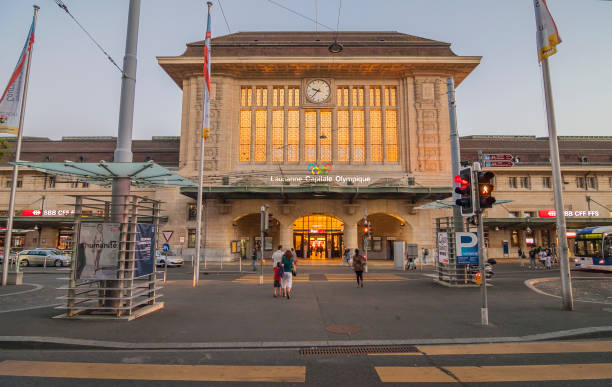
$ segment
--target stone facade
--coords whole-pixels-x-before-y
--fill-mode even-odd
[[[338,56],[326,50],[334,35],[326,33],[240,33],[212,39],[211,134],[204,146],[204,254],[210,260],[231,260],[250,255],[259,237],[260,206],[268,205],[273,218],[266,245],[298,248],[303,257],[314,257],[299,241],[325,245],[325,257],[338,256],[343,248],[364,248],[364,212],[372,224],[369,258],[390,259],[397,240],[428,249],[434,249],[434,218],[450,215],[450,210],[421,210],[416,207],[451,195],[450,133],[446,79],[453,76],[457,85],[477,66],[481,58],[455,56],[449,44],[397,33],[340,33],[338,40],[345,48]],[[462,160],[476,161],[478,153],[511,153],[518,159],[514,168],[495,169],[495,198],[512,200],[487,211],[487,241],[490,257],[504,257],[503,241],[507,241],[509,257],[533,238],[534,245],[549,245],[554,238],[554,218],[538,219],[538,211],[554,209],[550,177],[547,139],[524,136],[469,136],[461,139]],[[133,142],[134,161],[153,160],[196,182],[199,163],[203,83],[201,72],[202,42],[189,43],[183,56],[158,58],[159,63],[183,92],[180,136],[137,140]],[[568,229],[610,223],[612,199],[612,138],[560,138],[567,211],[598,211],[568,218]],[[131,190],[135,193],[163,201],[162,231],[174,231],[168,244],[186,257],[194,253],[195,218],[195,189],[160,188]],[[69,209],[70,194],[110,193],[108,189],[90,186],[58,177],[50,186],[51,177],[38,172],[21,169],[16,209],[43,208],[62,210]],[[23,143],[22,159],[32,161],[112,161],[116,138],[86,138],[42,139],[29,139]],[[22,228],[24,247],[56,247],[71,225],[57,217],[48,221],[18,217],[15,228]],[[304,96],[309,80],[313,79],[324,79],[332,88],[331,96],[322,104],[313,103]],[[298,111],[299,123],[298,160],[289,162],[288,111]],[[10,166],[1,165],[0,178],[0,217],[5,217],[9,194]],[[339,160],[341,116],[349,117],[350,158],[345,162]],[[387,115],[396,115],[397,161],[387,153],[393,144],[387,140]],[[316,160],[307,160],[306,120],[308,114],[315,119],[313,147]],[[337,229],[315,223],[298,230],[300,219],[314,216],[343,225]],[[363,114],[363,162],[357,160],[355,150],[361,146],[353,133],[360,130],[354,116]],[[241,130],[249,129],[249,160],[240,159]],[[280,146],[275,145],[273,116],[282,110]],[[243,90],[264,95],[258,105],[243,102]],[[382,141],[377,144],[373,111],[380,111]],[[382,101],[386,91],[394,90],[396,102],[374,102],[379,89]],[[256,139],[258,117],[265,123],[265,135]],[[289,90],[300,90],[296,104],[290,104]],[[266,154],[265,161],[253,161],[256,150]],[[241,120],[241,110],[251,117],[248,128]],[[324,142],[331,146],[330,161],[325,159]],[[272,161],[272,155],[281,148],[282,161]],[[325,132],[323,116],[330,118],[329,132]],[[378,146],[383,155],[377,161],[373,147]],[[313,165],[328,173],[312,175]],[[232,240],[241,247],[232,253]]]

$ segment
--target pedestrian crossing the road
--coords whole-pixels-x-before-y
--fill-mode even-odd
[[[354,274],[306,274],[304,275],[300,275],[293,277],[293,282],[355,282],[356,278]],[[405,281],[409,279],[398,275],[390,274],[364,274],[365,282],[388,282]],[[232,281],[234,282],[245,283],[260,283],[260,275],[245,275]],[[268,274],[264,278],[264,283],[273,283],[273,279]]]

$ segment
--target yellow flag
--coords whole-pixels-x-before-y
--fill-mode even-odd
[[[556,53],[556,45],[562,42],[557,30],[555,23],[549,11],[545,0],[534,0],[535,13],[537,30],[537,37],[538,57],[540,61]]]

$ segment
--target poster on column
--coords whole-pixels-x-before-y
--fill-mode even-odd
[[[135,256],[135,270],[134,277],[138,277],[146,275],[152,274],[155,266],[155,249],[152,247],[155,246],[155,226],[152,224],[138,224],[137,227],[136,241]]]
[[[115,279],[117,272],[117,265],[119,250],[120,228],[118,223],[84,223],[80,225],[79,242],[77,252],[76,279]]]
[[[449,252],[448,247],[448,234],[445,232],[438,232],[437,247],[439,259],[439,262],[444,264],[448,264],[449,260],[448,253]]]

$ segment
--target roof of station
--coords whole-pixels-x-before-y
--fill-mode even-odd
[[[241,77],[247,74],[257,74],[259,78],[284,76],[293,77],[305,77],[323,73],[332,74],[342,74],[348,77],[358,75],[397,79],[419,71],[441,73],[453,76],[457,86],[480,62],[481,56],[459,56],[452,52],[450,43],[442,42],[392,31],[318,32],[277,32],[240,32],[213,38],[211,42],[211,73]],[[157,58],[160,65],[181,88],[183,80],[201,71],[204,41],[188,42],[185,52],[179,56],[163,56]],[[343,48],[338,52],[330,52],[330,45],[336,41]]]
[[[324,56],[332,57],[375,56],[456,56],[450,49],[451,44],[393,31],[382,31],[366,32],[362,31],[346,32],[329,32],[295,31],[291,32],[270,31],[266,32],[239,32],[211,39],[211,53],[215,56]],[[180,56],[201,57],[204,41],[195,41],[187,44],[187,50]],[[337,53],[330,53],[328,47],[335,41],[342,45],[343,49]]]

